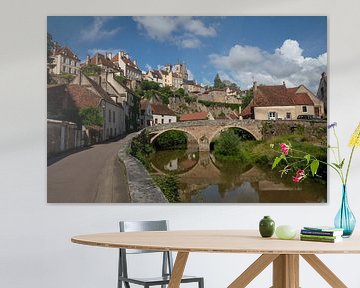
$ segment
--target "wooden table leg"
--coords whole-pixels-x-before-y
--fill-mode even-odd
[[[173,269],[168,287],[169,288],[179,288],[186,264],[188,258],[189,252],[178,252],[176,258]]]
[[[299,288],[299,255],[289,254],[281,254],[278,258],[274,260],[273,265],[273,288]]]
[[[347,286],[329,269],[316,255],[312,254],[302,254],[301,256],[316,270],[331,287],[338,288],[347,288]]]
[[[280,255],[277,254],[263,254],[244,271],[239,277],[228,286],[228,288],[244,288],[271,263]]]

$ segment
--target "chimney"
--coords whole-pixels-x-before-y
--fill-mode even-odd
[[[125,53],[125,56],[128,60],[129,58],[129,57],[128,53]]]
[[[258,86],[257,83],[257,81],[254,81],[253,84],[253,91],[256,91]]]
[[[125,55],[124,51],[120,51],[119,54],[120,54],[120,58],[125,56]]]
[[[98,64],[99,59],[99,55],[100,54],[96,53],[95,58],[95,64],[98,65],[99,63]]]
[[[136,66],[137,66],[137,62],[134,58],[133,62],[135,65]]]
[[[283,85],[285,88],[286,85],[285,81],[283,81]]]
[[[91,56],[87,55],[86,60],[86,65],[89,65],[90,61],[90,57]]]
[[[107,56],[110,60],[114,57],[112,57],[112,52],[109,52],[107,55]]]

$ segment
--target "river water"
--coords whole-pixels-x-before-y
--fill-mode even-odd
[[[181,192],[180,197],[182,202],[193,203],[323,203],[327,202],[327,187],[326,183],[322,183],[308,179],[299,184],[292,183],[291,175],[281,178],[279,172],[271,171],[271,168],[255,166],[246,166],[238,162],[228,161],[223,162],[217,161],[211,152],[200,152],[192,150],[171,150],[167,151],[157,151],[151,161],[153,173],[158,175],[171,174],[179,175]]]

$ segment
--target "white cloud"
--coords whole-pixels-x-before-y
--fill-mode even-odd
[[[80,41],[85,41],[89,42],[102,39],[108,38],[114,36],[120,29],[120,27],[115,28],[111,29],[105,29],[104,27],[105,23],[109,21],[112,17],[104,17],[96,16],[98,17],[93,17],[93,23],[87,27],[87,28],[80,31],[80,38],[79,36]]]
[[[188,38],[180,39],[176,40],[177,45],[183,48],[197,48],[201,46],[201,41],[197,38],[192,37]]]
[[[106,49],[100,48],[89,48],[91,49],[87,49],[89,50],[87,51],[90,56],[95,55],[93,54],[99,53],[105,55],[107,54],[105,53],[112,53],[113,56],[115,56],[118,52],[122,50],[121,48],[110,48]]]
[[[146,70],[149,71],[153,70],[152,66],[146,63],[145,66]]]
[[[189,19],[188,21],[187,17],[185,17],[184,26],[185,30],[194,34],[197,35],[205,37],[213,37],[217,35],[215,28],[211,26],[207,27],[206,27],[204,23],[197,19]]]
[[[327,53],[322,54],[315,58],[303,56],[303,50],[296,40],[286,39],[280,48],[275,49],[274,53],[269,53],[257,47],[249,46],[245,46],[238,44],[232,47],[226,55],[213,54],[209,55],[210,61],[219,71],[221,75],[227,79],[232,79],[239,83],[242,88],[249,88],[254,80],[261,84],[270,85],[280,84],[285,80],[287,87],[295,86],[303,84],[314,92],[316,92],[321,73],[327,69]]]
[[[212,37],[216,36],[216,29],[212,26],[207,26],[200,20],[193,17],[185,16],[138,16],[132,18],[137,23],[139,29],[145,31],[150,38],[160,41],[168,41],[171,43],[183,48],[196,48],[201,46],[201,41],[198,37]]]
[[[187,68],[188,75],[188,79],[190,80],[194,80],[194,75],[191,70]]]

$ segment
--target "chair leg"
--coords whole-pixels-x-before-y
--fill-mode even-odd
[[[200,279],[198,283],[198,287],[200,288],[204,288],[204,279]]]

